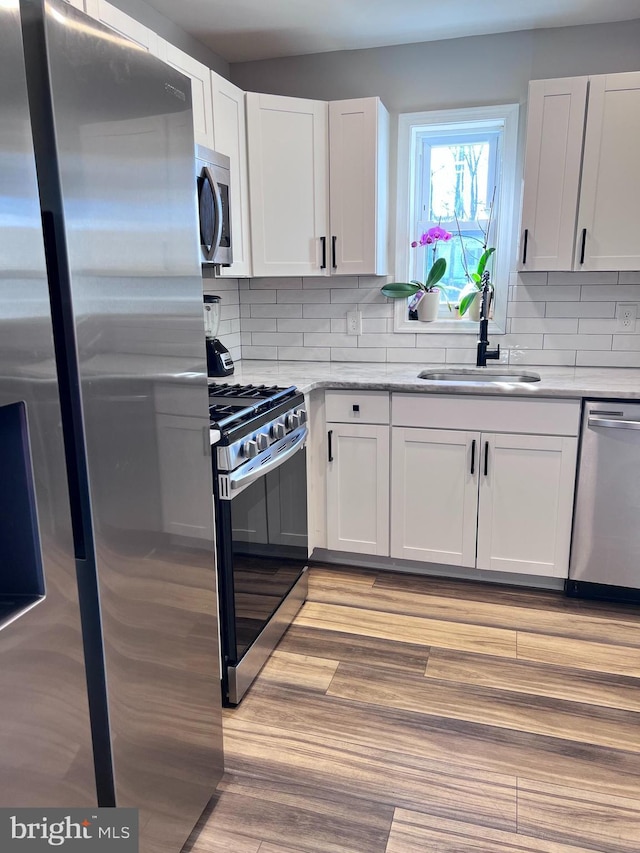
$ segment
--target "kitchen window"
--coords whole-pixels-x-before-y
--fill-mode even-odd
[[[490,277],[495,287],[494,317],[491,331],[504,333],[509,273],[514,265],[514,233],[518,105],[497,106],[403,114],[399,115],[398,160],[398,202],[395,279],[399,281],[424,280],[433,259],[429,246],[410,248],[428,228],[439,225],[454,235],[452,240],[438,242],[437,254],[448,261],[437,321],[425,323],[410,318],[409,300],[395,299],[395,331],[426,332],[474,332],[476,324],[465,317],[457,320],[452,310],[467,282],[465,271],[473,272],[480,257],[488,225],[488,245],[496,247]]]

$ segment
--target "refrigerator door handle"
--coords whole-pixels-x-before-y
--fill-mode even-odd
[[[207,260],[212,260],[215,256],[220,246],[222,235],[223,221],[222,198],[220,189],[216,180],[211,170],[206,165],[203,169],[203,181],[200,192],[199,207],[200,205],[200,231],[201,241],[204,253]],[[203,196],[205,186],[209,187],[213,201],[213,226],[211,235],[203,233],[203,220],[207,221],[209,217],[207,215],[203,216],[203,205],[206,200]]]

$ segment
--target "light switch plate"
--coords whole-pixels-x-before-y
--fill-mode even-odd
[[[347,334],[352,335],[362,335],[362,312],[357,310],[353,310],[346,313]]]

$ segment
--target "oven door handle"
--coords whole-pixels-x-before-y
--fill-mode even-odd
[[[243,466],[228,475],[229,479],[229,485],[231,492],[237,492],[256,480],[279,467],[304,446],[308,433],[307,426],[301,426],[281,441],[286,448],[279,452],[271,459],[256,467],[252,464],[245,474],[242,469],[249,466]],[[263,452],[266,459],[273,450],[273,446]],[[251,461],[254,463],[260,460],[260,455]]]

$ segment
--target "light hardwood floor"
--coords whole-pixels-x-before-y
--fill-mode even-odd
[[[587,853],[638,853],[640,849],[640,608],[568,600],[560,594],[338,567],[311,568],[309,599],[239,708],[224,711],[226,774],[183,853]]]

